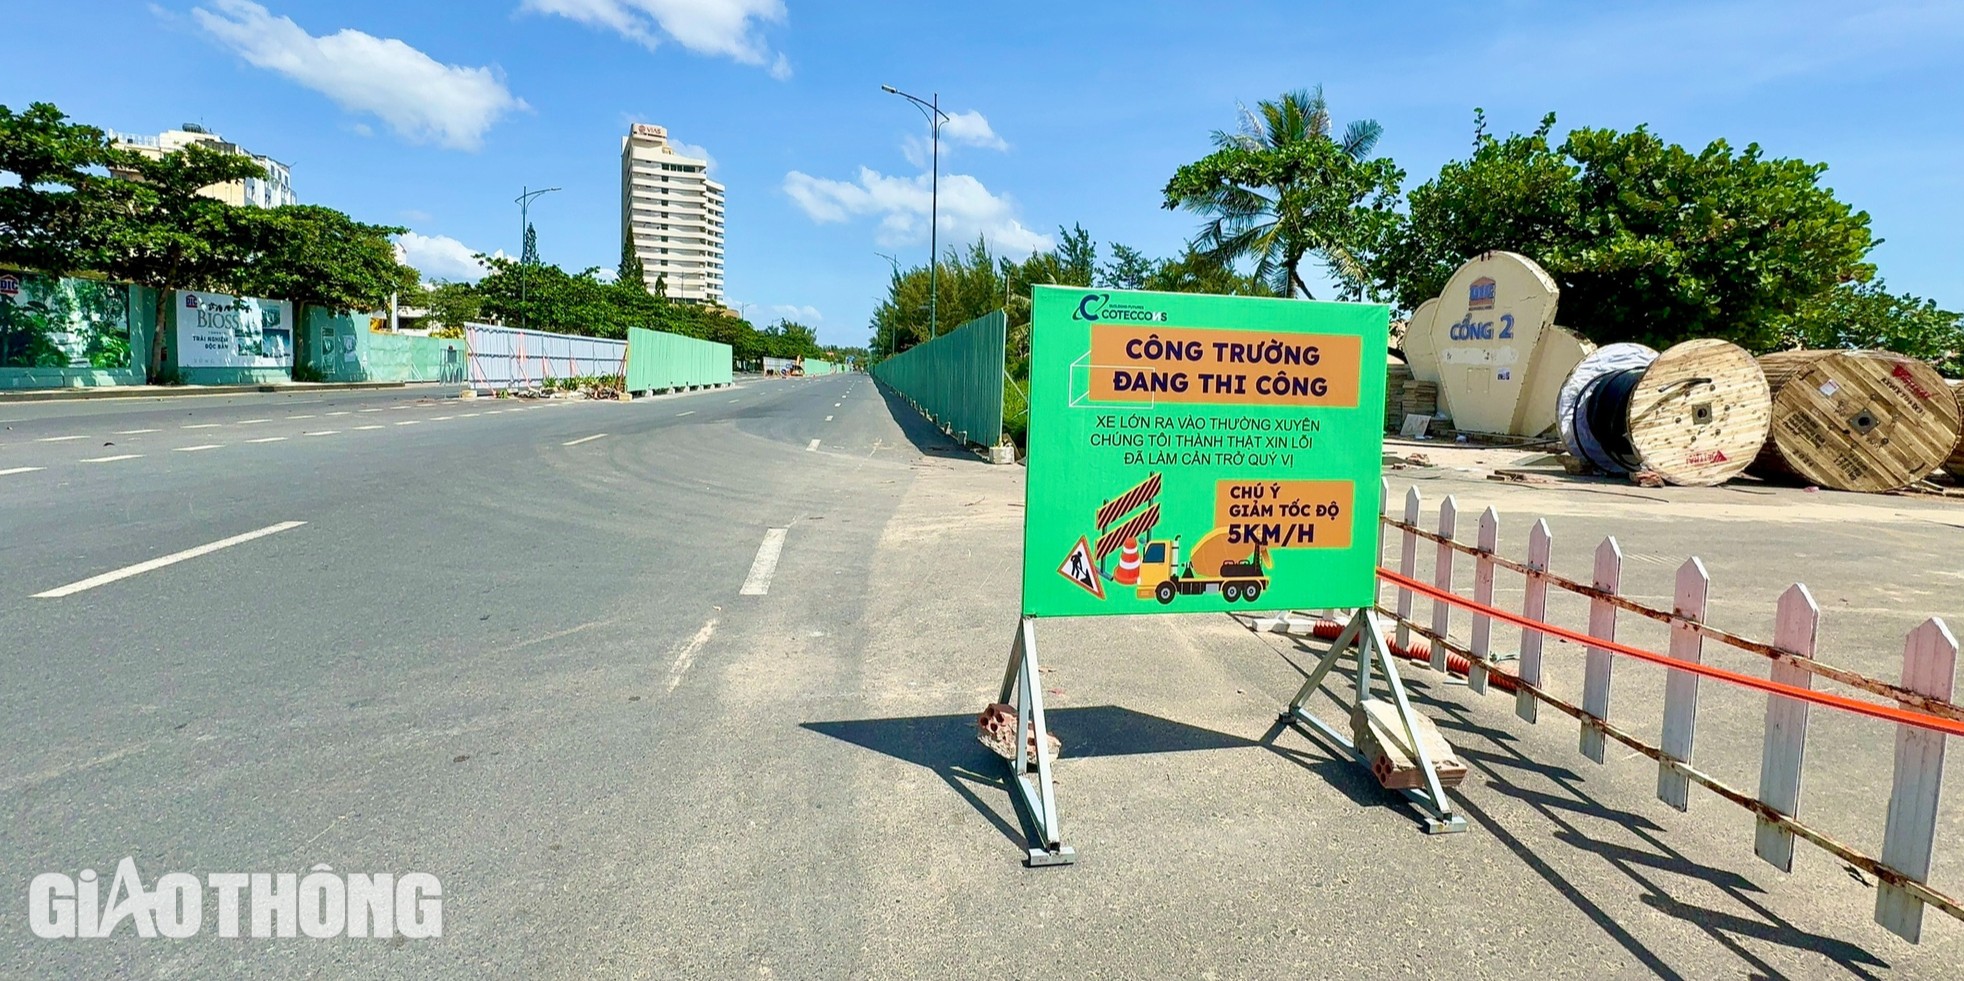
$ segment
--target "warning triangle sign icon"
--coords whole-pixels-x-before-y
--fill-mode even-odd
[[[1082,535],[1058,569],[1059,574],[1091,593],[1101,600],[1106,599],[1102,580],[1092,560],[1087,537]]]

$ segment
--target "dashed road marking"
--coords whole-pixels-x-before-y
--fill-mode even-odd
[[[192,452],[212,449],[221,448],[223,444],[203,444],[192,446],[175,448],[179,452]]]
[[[366,425],[354,427],[354,429],[358,431],[377,430],[387,428],[381,425]]]
[[[325,431],[320,431],[306,432],[301,435],[305,436],[322,436],[339,434],[340,431],[334,430],[327,430]]]
[[[271,421],[269,418],[259,418],[255,419],[243,420],[234,424],[238,425],[249,425],[263,423]]]
[[[279,436],[267,437],[247,440],[248,443],[268,443],[273,442],[284,441],[289,437]]]
[[[748,575],[740,590],[740,595],[766,595],[780,557],[787,532],[786,528],[774,528],[768,530],[760,546]]]
[[[35,440],[38,442],[60,442],[89,438],[85,435],[72,435],[70,436],[46,437]]]
[[[133,429],[135,430],[118,431],[113,434],[117,435],[131,435],[155,433],[161,431],[157,429]]]
[[[834,420],[835,417],[829,414],[825,419],[826,422],[830,422]]]
[[[821,441],[819,438],[813,438],[806,448],[809,451],[816,451]]]
[[[562,446],[573,446],[599,439],[604,437],[608,434],[601,433],[564,442]]]
[[[121,454],[101,457],[83,459],[78,462],[87,463],[105,463],[140,458],[143,454]]]
[[[691,410],[679,413],[678,412],[677,418],[678,418],[695,414],[695,410]]]
[[[305,525],[304,521],[287,521],[225,539],[132,565],[54,589],[35,594],[34,598],[60,598],[104,585],[249,541]]]
[[[197,430],[213,428],[219,428],[224,424],[214,423],[207,423],[203,424],[191,424],[180,427],[186,430]]]
[[[394,424],[398,426],[404,426],[420,424],[421,420],[401,420]]]
[[[0,469],[0,476],[5,476],[38,471],[45,469],[41,467],[25,466],[6,469]]]

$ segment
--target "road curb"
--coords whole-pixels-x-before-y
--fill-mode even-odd
[[[133,388],[113,387],[0,392],[0,403],[135,398],[198,396],[258,393],[287,393],[393,389],[410,387],[408,382],[359,382],[343,383],[270,384],[154,387]]]

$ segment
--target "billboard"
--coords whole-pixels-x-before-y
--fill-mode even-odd
[[[175,291],[173,302],[177,366],[181,368],[258,368],[291,369],[294,360],[292,304],[288,302],[190,291]]]
[[[1033,300],[1027,493],[1024,542],[1023,613],[1029,617],[1367,606],[1373,602],[1389,309],[1380,305],[1037,286]]]
[[[94,280],[51,277],[27,272],[0,270],[0,368],[78,368],[119,369],[132,367],[128,285]]]

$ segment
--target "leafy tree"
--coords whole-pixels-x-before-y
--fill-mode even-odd
[[[1934,301],[1903,294],[1891,294],[1879,278],[1865,283],[1851,283],[1825,290],[1803,302],[1797,311],[1780,322],[1777,329],[1783,346],[1814,348],[1878,348],[1894,351],[1934,363],[1939,371],[1951,377],[1964,377],[1964,316],[1938,308]]]
[[[52,103],[35,103],[19,114],[0,104],[0,175],[11,175],[12,180],[0,180],[0,266],[38,270],[55,275],[100,268],[102,257],[93,247],[101,245],[90,230],[102,220],[97,183],[109,180],[103,169],[124,159],[101,129],[72,122]]]
[[[234,288],[246,294],[292,300],[297,307],[317,306],[339,311],[370,310],[385,306],[392,295],[413,293],[418,281],[417,272],[398,261],[390,236],[401,234],[405,229],[361,223],[334,209],[311,205],[289,205],[271,209],[241,209],[234,216],[254,248],[251,260],[235,274]]]
[[[1119,243],[1110,243],[1112,261],[1100,267],[1097,285],[1115,289],[1144,289],[1147,279],[1155,272],[1156,264],[1140,251]]]
[[[1332,137],[1329,111],[1320,87],[1314,90],[1285,93],[1280,99],[1261,102],[1254,113],[1244,110],[1240,131],[1214,133],[1215,151],[1199,161],[1179,168],[1163,190],[1163,207],[1197,212],[1208,218],[1192,244],[1223,267],[1252,260],[1255,275],[1269,282],[1278,296],[1312,295],[1298,268],[1305,257],[1321,258],[1347,297],[1360,297],[1372,291],[1367,262],[1397,225],[1395,206],[1403,173],[1388,159],[1368,159],[1382,128],[1370,119],[1350,123],[1340,138]]]
[[[427,319],[434,327],[433,336],[462,337],[466,324],[480,321],[483,317],[481,296],[472,284],[447,282],[431,285],[423,295],[423,304],[428,311]]]
[[[1814,298],[1842,284],[1867,281],[1875,270],[1864,258],[1873,245],[1867,213],[1854,211],[1819,182],[1826,165],[1766,158],[1756,144],[1736,153],[1723,139],[1694,154],[1641,128],[1629,133],[1578,128],[1557,148],[1548,144],[1555,117],[1550,113],[1533,133],[1496,139],[1479,130],[1472,158],[1447,164],[1435,178],[1410,193],[1410,218],[1378,263],[1378,280],[1408,309],[1439,293],[1454,269],[1469,257],[1494,248],[1522,252],[1545,267],[1561,287],[1561,319],[1596,342],[1638,341],[1660,347],[1691,337],[1725,337],[1757,351],[1783,344],[1782,327]]]
[[[218,151],[196,143],[156,159],[132,153],[123,153],[117,165],[127,169],[133,179],[104,179],[93,184],[102,194],[91,211],[96,219],[85,232],[86,249],[98,256],[98,271],[112,277],[156,289],[156,329],[148,362],[151,378],[163,378],[170,295],[172,289],[235,291],[237,275],[253,259],[257,222],[246,210],[198,193],[208,187],[266,175],[263,168],[249,157]]]
[[[536,228],[529,222],[525,226],[520,262],[527,265],[538,265],[540,261],[537,243]]]
[[[1243,274],[1219,262],[1212,256],[1190,247],[1180,258],[1158,261],[1142,281],[1141,288],[1155,291],[1257,296],[1275,296],[1270,283],[1258,275]]]
[[[633,245],[631,237],[623,237],[621,255],[617,271],[617,282],[630,283],[646,292],[644,265]]]

